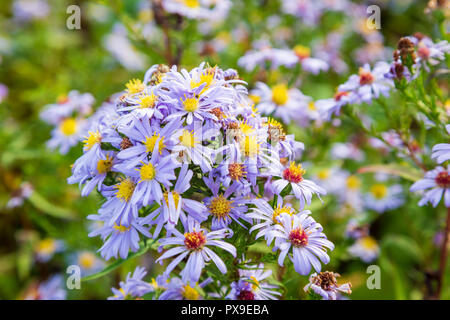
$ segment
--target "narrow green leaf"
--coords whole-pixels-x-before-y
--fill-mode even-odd
[[[57,206],[53,204],[47,200],[45,198],[35,191],[33,191],[32,195],[28,199],[36,208],[45,213],[51,216],[59,218],[70,219],[76,219],[75,213],[68,209]]]

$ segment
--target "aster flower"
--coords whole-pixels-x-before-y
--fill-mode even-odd
[[[293,88],[289,89],[286,85],[281,83],[269,88],[265,83],[257,82],[254,89],[251,93],[256,96],[260,97],[260,101],[257,105],[258,110],[263,113],[269,115],[282,119],[284,123],[289,124],[292,119],[300,119],[305,113],[306,107],[307,109],[309,99],[297,89]]]
[[[300,200],[300,208],[304,208],[305,204],[311,204],[312,196],[315,193],[320,199],[320,195],[325,195],[326,191],[321,187],[315,184],[313,181],[305,179],[303,177],[306,171],[302,168],[301,164],[296,165],[294,162],[290,162],[289,167],[284,167],[280,164],[276,170],[273,174],[275,177],[279,177],[281,178],[272,182],[273,187],[276,194],[280,195],[286,187],[290,186],[295,197]]]
[[[78,265],[81,269],[83,276],[87,276],[88,275],[93,274],[101,270],[104,266],[104,265],[103,261],[98,258],[93,252],[89,251],[81,251],[77,253],[76,253],[75,257],[72,258],[72,264]]]
[[[211,175],[209,177],[203,179],[206,185],[211,191],[214,196],[206,198],[203,201],[207,208],[207,212],[212,216],[211,230],[217,230],[227,228],[230,223],[234,220],[240,225],[244,227],[238,219],[242,219],[248,221],[244,214],[248,210],[246,205],[248,201],[242,196],[232,196],[236,189],[236,186],[227,188],[223,193],[219,193],[220,185]]]
[[[321,262],[327,265],[330,259],[326,252],[326,248],[333,250],[335,245],[326,238],[322,226],[318,223],[308,214],[294,215],[290,215],[286,213],[282,213],[278,218],[279,224],[275,225],[273,229],[267,232],[268,243],[271,243],[275,238],[275,243],[274,250],[279,249],[280,253],[278,260],[279,265],[282,266],[287,255],[294,264],[295,271],[302,275],[306,275],[310,273],[312,266],[317,272],[321,272]]]
[[[139,234],[143,234],[146,238],[151,238],[151,235],[148,230],[149,228],[145,226],[146,222],[141,218],[131,219],[128,225],[118,224],[110,225],[111,220],[112,222],[111,216],[107,214],[101,215],[89,215],[88,219],[100,222],[102,222],[95,226],[94,230],[89,233],[88,237],[100,236],[104,242],[103,246],[99,250],[103,258],[107,260],[113,257],[117,258],[119,256],[124,259],[128,256],[129,251],[136,252],[139,248],[139,244],[140,238]]]
[[[243,269],[239,269],[239,273],[240,279],[236,282],[231,283],[231,291],[226,298],[233,300],[277,300],[277,296],[281,295],[281,293],[275,290],[279,286],[268,284],[265,280],[272,274],[272,270],[264,270],[264,266],[262,263],[258,265],[246,265]]]
[[[347,82],[338,87],[338,91],[353,91],[362,102],[370,103],[373,98],[377,98],[381,95],[388,96],[389,92],[393,86],[392,80],[385,77],[385,74],[389,73],[390,65],[383,61],[376,63],[373,69],[367,64],[360,68],[358,75],[351,75]]]
[[[108,298],[108,300],[126,300],[128,297],[139,298],[148,293],[154,291],[153,286],[147,282],[143,281],[143,279],[147,273],[144,267],[136,267],[133,273],[128,273],[125,282],[120,282],[120,288],[118,289],[112,288],[112,292],[114,293],[114,296]]]
[[[339,274],[327,271],[313,274],[309,277],[309,283],[304,287],[304,291],[307,292],[312,289],[316,294],[322,295],[323,300],[336,300],[341,293],[351,294],[351,283],[347,283],[339,285],[337,282],[336,278],[341,276]]]
[[[141,203],[144,207],[155,201],[160,203],[163,197],[162,186],[166,188],[172,186],[171,180],[177,179],[173,171],[179,165],[173,162],[170,156],[161,157],[158,152],[159,146],[159,138],[155,143],[154,149],[149,160],[145,160],[141,161],[141,165],[134,170],[130,175],[137,177],[137,182],[131,201],[136,204]],[[120,170],[120,165],[116,165],[115,168],[122,172],[127,171],[125,169]]]
[[[175,277],[170,279],[169,283],[165,287],[165,291],[159,296],[159,300],[200,300],[203,298],[199,292],[199,288],[202,288],[211,282],[211,278],[209,278],[197,285],[189,281],[185,282],[179,278]]]
[[[42,263],[48,262],[54,255],[55,254],[63,251],[65,247],[64,241],[50,238],[46,238],[41,240],[36,244],[34,249],[35,253],[36,260]]]
[[[170,245],[176,246],[166,251],[158,258],[156,262],[178,255],[167,267],[163,275],[168,275],[184,258],[188,257],[185,267],[180,273],[184,282],[189,281],[198,282],[206,262],[213,261],[221,273],[225,274],[228,270],[221,258],[207,246],[215,246],[229,252],[235,257],[236,255],[236,250],[234,246],[226,242],[219,240],[228,236],[229,230],[225,229],[217,230],[212,232],[208,232],[201,228],[199,223],[189,217],[185,224],[185,235],[181,234],[177,229],[173,230],[174,236],[158,240],[161,244],[160,250],[164,247]]]
[[[446,207],[450,207],[450,178],[449,171],[450,167],[446,168],[439,166],[434,169],[426,172],[424,178],[414,183],[410,188],[410,192],[421,191],[425,191],[422,198],[419,202],[419,206],[423,206],[427,203],[431,203],[433,207],[437,206],[443,195],[444,197],[444,202]]]
[[[365,206],[370,209],[377,211],[378,213],[382,213],[386,211],[395,209],[401,207],[404,203],[403,190],[400,185],[385,186],[387,185],[381,183],[377,183],[372,185],[370,189],[370,193],[365,195]]]
[[[163,196],[164,200],[161,206],[145,217],[145,221],[151,224],[157,224],[156,228],[153,234],[154,239],[158,236],[163,226],[165,225],[167,230],[172,230],[177,225],[180,218],[183,223],[185,222],[188,216],[199,222],[199,223],[207,219],[208,215],[205,205],[197,201],[182,197],[183,193],[187,191],[191,186],[189,183],[193,175],[192,171],[188,169],[188,165],[184,164],[181,168],[177,180],[173,189],[164,191]]]
[[[164,0],[162,3],[164,10],[171,13],[175,13],[186,17],[190,19],[209,20],[215,20],[213,21],[221,20],[225,18],[231,6],[231,2],[228,0],[217,1],[207,0]]]
[[[366,263],[370,263],[378,257],[380,250],[378,245],[376,241],[373,237],[369,236],[365,236],[356,240],[354,244],[348,248],[348,252],[353,256],[359,258]]]
[[[47,147],[52,150],[59,148],[59,152],[64,155],[69,151],[71,147],[77,145],[81,137],[83,136],[86,124],[84,120],[70,117],[61,121],[58,126],[53,129],[51,133],[52,135],[51,139],[47,141]]]
[[[341,110],[341,108],[346,105],[354,103],[357,99],[356,95],[352,92],[342,91],[338,91],[333,98],[318,100],[314,103],[325,120],[330,121],[333,114],[339,117]]]
[[[38,285],[32,287],[28,289],[24,296],[24,300],[65,300],[68,293],[64,289],[64,278],[60,275],[53,275],[47,280]]]
[[[173,120],[163,127],[159,125],[151,125],[148,117],[144,116],[145,117],[134,120],[132,126],[121,127],[120,130],[130,141],[131,145],[125,149],[121,150],[117,155],[117,158],[127,162],[127,168],[132,168],[134,167],[147,157],[148,154],[154,151],[157,141],[158,153],[162,155],[166,155],[170,152],[166,150],[172,148],[171,140],[170,137],[173,131],[179,128],[181,124],[177,118]]]

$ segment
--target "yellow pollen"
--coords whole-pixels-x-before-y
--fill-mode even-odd
[[[200,295],[199,294],[196,289],[195,289],[188,285],[187,285],[185,286],[184,287],[184,291],[183,289],[182,296],[183,296],[185,300],[198,300]]]
[[[104,160],[102,159],[97,162],[97,169],[98,173],[103,174],[104,174],[110,171],[113,163],[112,162],[112,156],[111,158],[109,154],[107,154],[105,159]]]
[[[77,123],[76,119],[72,118],[67,118],[61,122],[60,127],[61,132],[66,136],[70,136],[76,133],[77,129]]]
[[[361,182],[359,178],[353,175],[352,175],[348,177],[346,181],[347,187],[352,190],[356,190],[360,188]]]
[[[198,0],[185,0],[183,1],[185,5],[186,6],[190,8],[198,8],[200,5]]]
[[[78,261],[81,266],[85,269],[90,269],[94,266],[95,260],[95,255],[90,252],[84,252],[80,254]]]
[[[124,225],[119,225],[115,224],[113,227],[115,230],[121,233],[125,232],[131,229],[129,228],[131,227],[122,226]]]
[[[370,189],[370,191],[376,199],[382,199],[386,196],[387,192],[388,191],[386,186],[382,184],[374,184]]]
[[[144,165],[140,168],[140,172],[141,180],[153,180],[156,174],[156,171],[154,166],[150,163],[146,164],[144,162],[140,162]]]
[[[197,110],[199,107],[199,102],[197,98],[193,97],[194,98],[186,98],[185,100],[181,100],[183,104],[185,111],[189,112],[193,112]]]
[[[160,137],[160,134],[154,133],[153,136],[149,137],[146,137],[146,140],[142,142],[146,147],[146,153],[153,152],[155,145],[157,141]],[[159,147],[158,145],[159,154],[161,154],[163,149],[167,146],[164,145],[164,135],[159,141]]]
[[[248,135],[254,132],[254,128],[250,125],[249,125],[247,121],[243,121],[239,122],[239,128],[244,135]]]
[[[226,218],[229,214],[232,208],[232,205],[233,201],[228,200],[222,195],[213,198],[209,206],[210,211],[212,215],[219,219],[224,218]]]
[[[312,101],[308,103],[308,109],[311,111],[315,111],[316,109],[314,101]]]
[[[251,135],[253,136],[245,136],[240,142],[240,146],[241,150],[246,157],[250,157],[252,158],[259,154],[260,143],[258,141],[257,136]]]
[[[139,105],[140,108],[153,108],[158,98],[157,96],[152,93],[151,95],[144,94],[140,96]]]
[[[319,170],[318,177],[321,180],[325,180],[329,178],[331,173],[329,169],[324,169],[320,171]]]
[[[259,282],[254,276],[250,276],[250,278],[253,282],[252,284],[252,288],[253,290],[257,290],[259,287]]]
[[[215,72],[215,68],[208,68],[208,69],[201,73],[199,77],[199,81],[197,82],[193,80],[191,80],[191,88],[196,88],[203,84],[203,83],[207,83],[206,84],[200,93],[201,94],[209,88],[214,81]]]
[[[50,254],[54,252],[56,248],[56,243],[54,239],[53,239],[47,238],[49,239],[44,239],[39,242],[37,246],[37,252],[45,254]]]
[[[251,93],[248,97],[256,104],[258,104],[260,102],[261,98],[260,96],[252,94]]]
[[[293,207],[278,205],[276,209],[274,209],[272,217],[273,223],[278,224],[279,224],[277,217],[283,213],[286,213],[292,216],[295,212],[296,211],[291,208]]]
[[[373,237],[369,236],[365,236],[359,240],[360,243],[365,249],[372,250],[376,249],[378,246],[376,241]]]
[[[173,191],[171,193],[174,201],[175,207],[178,208],[179,200],[180,200],[180,196],[177,192]],[[167,206],[169,206],[169,202],[168,191],[165,191],[163,194],[165,201]]]
[[[307,58],[310,57],[310,49],[307,47],[300,45],[296,45],[293,50],[294,50],[294,53],[301,59]]]
[[[276,104],[280,106],[284,105],[288,100],[289,96],[288,93],[288,89],[286,85],[284,84],[277,84],[279,85],[275,85],[272,89],[272,101]]]
[[[100,144],[102,139],[101,135],[98,130],[95,132],[89,132],[89,134],[85,139],[83,142],[86,150],[90,150],[94,145],[99,144]]]
[[[184,129],[180,137],[179,138],[180,143],[184,146],[189,148],[193,148],[198,142],[198,140],[196,140],[194,135],[193,130],[191,131]]]
[[[118,185],[114,186],[114,187],[118,189],[117,194],[116,192],[116,197],[127,202],[130,200],[136,186],[134,182],[129,179],[123,179]]]
[[[125,91],[129,94],[133,94],[141,92],[146,88],[145,84],[143,84],[141,80],[137,79],[131,79],[126,85],[127,90]]]

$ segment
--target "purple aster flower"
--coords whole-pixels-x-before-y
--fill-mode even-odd
[[[229,252],[235,257],[236,255],[236,248],[232,245],[226,242],[219,240],[229,236],[230,229],[225,229],[208,232],[201,228],[199,223],[192,218],[188,218],[185,224],[185,234],[180,233],[176,228],[173,231],[174,236],[166,238],[160,239],[161,246],[159,250],[168,245],[174,245],[176,246],[166,251],[155,261],[158,262],[177,255],[166,268],[164,275],[168,276],[173,269],[185,258],[188,257],[185,267],[180,273],[184,282],[191,281],[195,283],[198,282],[206,262],[213,261],[221,273],[225,274],[228,270],[221,258],[207,246],[215,246]]]
[[[217,230],[226,228],[233,220],[245,228],[245,226],[238,220],[241,219],[250,222],[250,220],[244,215],[248,209],[246,205],[249,201],[242,196],[232,196],[238,186],[231,186],[222,193],[220,193],[220,184],[210,175],[209,177],[203,179],[208,188],[209,188],[214,196],[203,199],[207,208],[207,212],[212,216],[212,221],[211,230]]]
[[[165,225],[167,230],[172,230],[177,225],[180,218],[184,224],[188,216],[191,217],[200,223],[208,218],[208,214],[205,205],[197,201],[187,198],[183,198],[182,194],[190,189],[190,183],[193,173],[190,169],[189,171],[186,164],[182,166],[178,175],[178,179],[174,186],[173,190],[166,190],[163,194],[164,200],[161,206],[145,217],[145,221],[151,224],[157,224],[156,228],[153,234],[154,239],[158,236],[163,226]]]
[[[211,277],[207,279],[198,285],[198,288],[196,284],[189,281],[184,281],[179,278],[175,277],[170,279],[169,283],[165,287],[165,291],[159,296],[159,300],[201,300],[202,297],[198,289],[204,287],[212,281]]]
[[[422,206],[428,203],[431,203],[433,207],[436,207],[441,200],[442,196],[444,196],[444,203],[446,207],[450,207],[450,178],[449,171],[450,167],[446,168],[439,166],[434,169],[430,171],[426,172],[424,178],[414,183],[410,188],[410,192],[420,191],[424,191],[422,198],[419,202],[419,206]]]
[[[64,289],[64,278],[60,275],[53,275],[46,281],[40,284],[36,287],[31,287],[25,294],[24,300],[65,300],[68,293]]]
[[[89,237],[100,236],[104,242],[104,244],[99,250],[103,258],[107,260],[113,257],[117,258],[119,256],[124,259],[128,256],[129,251],[135,252],[139,249],[140,233],[148,238],[152,238],[148,230],[149,228],[145,226],[145,222],[142,218],[132,219],[131,220],[128,225],[118,224],[110,225],[110,221],[112,221],[111,216],[106,214],[101,215],[89,215],[88,219],[96,221],[103,222],[100,226],[96,227],[93,231],[89,233]]]
[[[327,191],[313,182],[313,181],[305,179],[303,177],[306,171],[301,167],[301,164],[296,165],[294,162],[290,162],[289,167],[283,167],[280,163],[273,175],[276,177],[280,177],[281,178],[272,182],[274,190],[276,194],[280,195],[284,189],[288,186],[292,187],[292,191],[296,198],[300,200],[300,209],[304,208],[305,204],[311,204],[312,196],[315,193],[320,199],[320,195],[325,195]]]
[[[322,226],[313,219],[309,214],[293,215],[282,213],[278,218],[281,224],[275,225],[273,230],[268,231],[267,235],[270,243],[275,239],[275,245],[274,250],[279,249],[280,253],[278,260],[279,265],[282,266],[287,254],[294,265],[295,271],[302,275],[306,275],[310,273],[312,266],[317,272],[321,272],[321,262],[326,264],[331,260],[326,252],[326,248],[333,250],[335,245],[326,238]]]
[[[144,281],[143,279],[147,273],[144,267],[137,267],[133,273],[128,273],[125,282],[121,281],[119,289],[113,288],[112,289],[114,296],[108,298],[108,300],[126,300],[128,297],[139,298],[150,292],[153,292],[154,290],[153,286],[149,283]]]
[[[339,86],[338,91],[351,91],[355,92],[360,100],[369,104],[373,98],[377,98],[381,95],[388,96],[390,91],[393,87],[393,81],[384,76],[390,71],[390,65],[385,62],[381,61],[376,63],[373,69],[367,64],[360,68],[358,75],[351,75],[347,82]]]
[[[326,272],[314,273],[309,277],[309,283],[304,287],[304,291],[307,292],[311,289],[317,294],[321,295],[324,300],[336,300],[338,296],[342,293],[351,294],[351,284],[347,283],[339,285],[337,282],[336,278],[341,276],[339,274],[331,272],[325,271]]]
[[[231,283],[231,293],[225,298],[233,300],[277,300],[277,295],[281,295],[281,293],[275,290],[279,286],[268,284],[265,280],[272,274],[272,270],[264,270],[264,266],[262,263],[258,265],[246,265],[244,269],[239,269],[239,273],[240,279],[236,282]]]

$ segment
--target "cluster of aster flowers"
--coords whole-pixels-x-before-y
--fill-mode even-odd
[[[41,119],[54,127],[52,131],[52,137],[47,143],[47,147],[52,150],[57,148],[61,154],[65,154],[74,146],[78,144],[80,139],[84,136],[88,124],[86,118],[92,111],[92,106],[94,102],[94,98],[91,94],[87,93],[82,94],[75,90],[66,95],[59,96],[56,103],[45,106],[40,115]]]
[[[248,96],[244,81],[240,80],[236,71],[232,69],[225,70],[203,64],[189,71],[163,65],[154,65],[146,72],[143,80],[134,79],[127,83],[126,90],[110,102],[105,103],[89,120],[89,132],[84,141],[84,154],[73,164],[68,183],[79,183],[84,197],[95,189],[106,199],[97,214],[87,217],[101,224],[89,236],[100,236],[105,243],[99,250],[104,258],[126,258],[130,251],[135,252],[151,238],[158,242],[160,255],[156,262],[169,261],[164,272],[151,287],[140,282],[145,275],[144,270],[137,270],[121,287],[112,298],[139,297],[149,292],[164,292],[159,298],[200,297],[197,286],[220,280],[204,278],[206,267],[217,268],[222,275],[230,271],[225,262],[242,254],[233,244],[244,234],[245,240],[263,237],[273,251],[279,253],[278,263],[282,267],[287,257],[292,261],[295,269],[300,275],[307,275],[313,270],[321,272],[321,265],[330,262],[326,249],[333,250],[335,246],[327,239],[322,227],[305,207],[310,204],[314,195],[320,196],[326,194],[325,190],[312,181],[304,178],[305,170],[296,161],[305,146],[286,133],[281,123],[273,119],[260,116]],[[232,283],[216,283],[224,289],[207,296],[249,299],[272,299],[279,295],[274,286],[262,281],[269,276],[262,264],[250,266],[244,263],[240,278]]]

